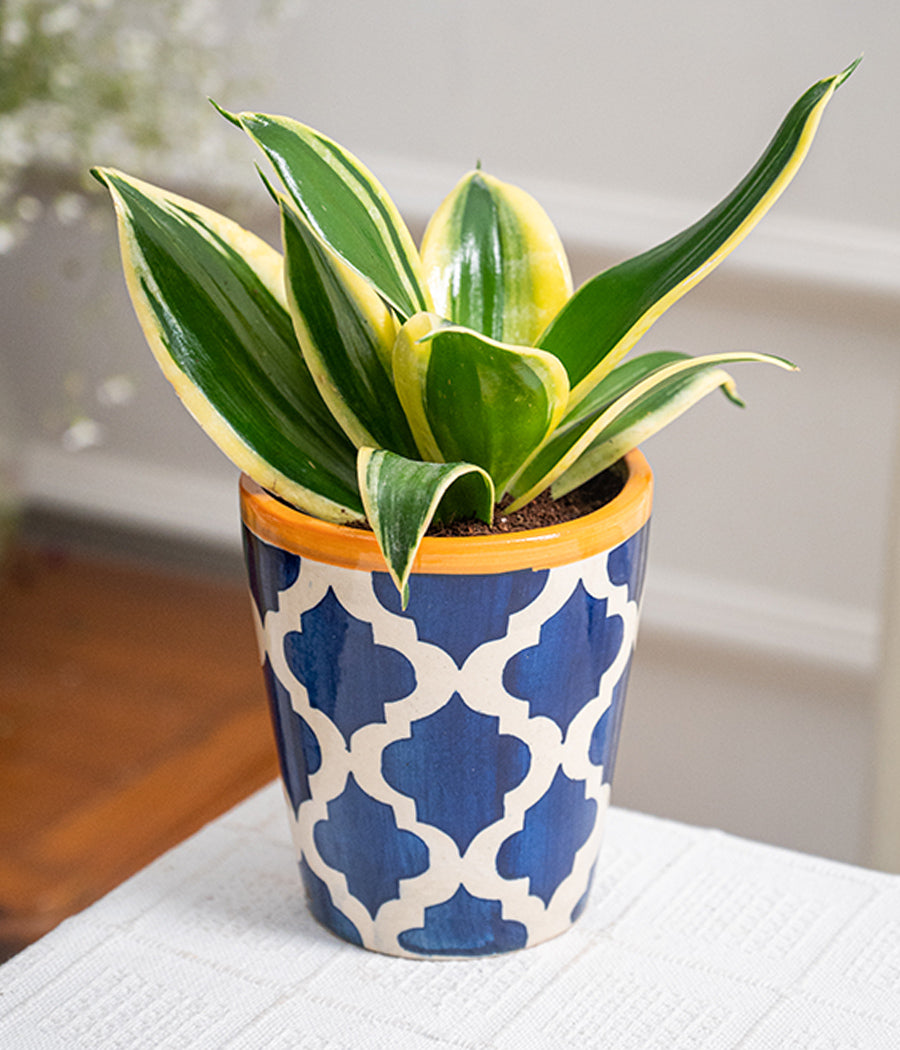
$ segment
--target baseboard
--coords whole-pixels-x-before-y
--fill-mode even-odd
[[[821,667],[868,675],[876,671],[879,648],[878,614],[862,608],[846,607],[790,592],[780,592],[735,581],[714,580],[657,565],[649,571],[642,612],[642,629],[658,630],[670,635],[689,637],[708,645],[728,646],[817,665]]]
[[[875,669],[878,644],[878,617],[864,609],[846,608],[791,593],[779,593],[732,581],[714,581],[655,565],[649,575],[643,613],[643,627],[709,644],[728,646],[869,674]],[[236,476],[221,479],[130,461],[98,451],[72,454],[50,445],[36,444],[27,450],[23,480],[24,496],[31,505],[157,533],[238,549],[239,539]]]
[[[30,505],[49,510],[57,509],[110,523],[221,545],[239,545],[240,539],[236,468],[232,477],[212,478],[206,475],[134,461],[98,450],[70,453],[54,445],[34,442],[24,451],[21,484],[24,500]]]

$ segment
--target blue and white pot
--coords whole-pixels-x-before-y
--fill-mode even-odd
[[[540,943],[567,930],[584,908],[602,834],[630,663],[637,629],[652,493],[652,474],[640,451],[628,455],[629,478],[614,502],[583,518],[558,526],[500,536],[425,539],[416,562],[405,611],[370,532],[326,523],[300,514],[243,477],[241,495],[247,562],[278,753],[302,875],[314,916],[336,934],[371,950],[408,957],[464,957],[503,952]]]

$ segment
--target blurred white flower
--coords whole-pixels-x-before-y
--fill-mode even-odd
[[[102,444],[104,437],[104,427],[94,419],[84,417],[76,420],[68,426],[62,435],[61,442],[65,451],[72,452],[79,452]]]
[[[107,212],[88,208],[86,172],[94,164],[111,164],[162,181],[176,173],[184,177],[184,157],[189,155],[191,178],[221,181],[238,138],[211,117],[206,97],[222,97],[233,88],[237,52],[255,44],[243,34],[228,35],[220,0],[11,0],[0,0],[0,256],[12,251],[46,212],[62,224],[107,219]],[[133,401],[137,391],[131,377],[113,374],[99,381],[88,378],[91,369],[76,367],[63,378],[60,409],[44,422],[66,450],[75,453],[100,446],[106,438],[105,418]],[[250,24],[265,24],[268,32],[290,5],[279,0],[241,0],[241,12]]]
[[[27,38],[29,33],[28,25],[22,17],[9,17],[4,20],[2,28],[2,35],[0,35],[0,43],[5,47],[17,47],[23,44]]]
[[[148,70],[157,58],[160,41],[153,33],[145,29],[126,28],[117,34],[115,42],[116,55],[123,70],[130,72],[140,73]]]
[[[85,214],[87,207],[87,200],[80,194],[70,192],[61,194],[53,201],[54,212],[61,223],[68,225],[80,220]]]
[[[75,29],[83,16],[75,3],[62,3],[46,12],[40,20],[40,30],[48,36],[58,35],[68,33]]]
[[[114,406],[123,406],[133,401],[135,394],[135,385],[132,379],[125,375],[114,375],[106,378],[99,385],[96,392],[98,402],[103,405]]]
[[[23,195],[16,201],[16,214],[22,221],[30,223],[38,220],[43,212],[43,203],[36,197],[27,195]]]
[[[51,75],[53,86],[60,91],[65,92],[72,90],[78,82],[78,78],[80,74],[78,67],[75,63],[69,62],[67,63],[61,63],[52,70]]]
[[[0,171],[5,167],[13,168],[20,163],[24,165],[29,163],[33,151],[28,133],[27,108],[20,113],[0,114]]]
[[[35,197],[55,197],[52,210],[63,221],[75,221],[85,213],[74,198],[83,196],[86,170],[95,163],[143,169],[147,177],[161,179],[182,168],[185,151],[202,156],[204,173],[226,169],[233,139],[209,120],[205,97],[225,95],[236,64],[230,48],[246,48],[246,37],[229,37],[220,0],[58,0],[0,0],[0,252],[7,251],[28,232]],[[272,0],[243,0],[250,16],[264,12],[267,26],[291,5]]]

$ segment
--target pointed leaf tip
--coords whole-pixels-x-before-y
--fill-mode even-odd
[[[230,123],[239,128],[243,128],[240,116],[227,110],[218,103],[212,97],[208,97],[208,100],[215,110]]]
[[[858,59],[839,74],[817,81],[794,103],[758,161],[726,197],[692,225],[662,243],[595,276],[580,287],[559,312],[538,340],[538,345],[558,356],[566,366],[572,388],[570,406],[579,405],[667,309],[708,275],[739,245],[769,210],[793,178],[808,153],[824,109],[839,84],[860,64]]]
[[[283,209],[290,206],[285,196],[279,192],[269,177],[259,164],[255,164],[256,170],[266,190],[276,205]]]
[[[853,74],[862,61],[864,56],[861,54],[834,78],[835,86],[836,88],[840,86]]]
[[[236,116],[240,126],[267,156],[290,198],[320,239],[371,284],[403,320],[429,305],[430,301],[424,286],[419,255],[407,225],[383,186],[359,159],[327,136],[291,118],[244,111]]]
[[[496,492],[488,474],[479,467],[465,463],[435,463],[408,459],[388,451],[364,447],[359,449],[357,462],[358,482],[367,518],[383,553],[391,576],[401,595],[404,606],[408,598],[408,583],[415,557],[424,534],[440,508],[448,517],[473,516],[489,522]]]

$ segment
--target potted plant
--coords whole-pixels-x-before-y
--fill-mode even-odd
[[[435,212],[418,249],[390,197],[358,159],[324,135],[285,117],[219,111],[260,145],[281,183],[265,183],[281,214],[284,254],[210,209],[109,168],[94,170],[115,201],[126,280],[142,327],[162,369],[199,423],[244,472],[241,484],[246,556],[281,767],[304,880],[315,916],[340,935],[375,950],[410,956],[480,955],[535,944],[566,929],[584,905],[600,838],[635,632],[653,480],[637,445],[715,388],[740,404],[724,364],[749,360],[794,367],[768,354],[730,351],[696,358],[669,351],[625,357],[658,317],[709,272],[743,239],[781,193],[805,158],[824,108],[857,63],[814,85],[795,103],[757,163],[733,192],[694,225],[647,252],[598,274],[574,292],[563,246],[549,218],[530,195],[477,169],[464,177]]]

